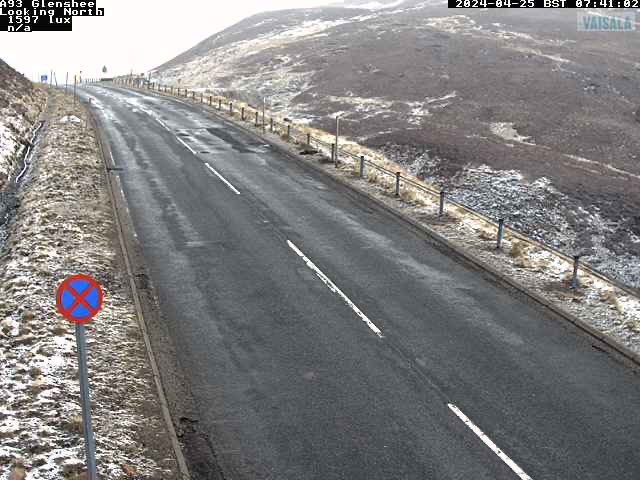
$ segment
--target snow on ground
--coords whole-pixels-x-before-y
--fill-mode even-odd
[[[9,123],[15,124],[15,119],[12,123],[9,117],[3,117],[0,121],[0,179],[5,179],[9,176],[13,166],[10,160],[13,156],[18,154],[20,145],[13,132],[9,127]]]
[[[632,178],[636,180],[640,180],[640,175],[635,174],[619,168],[613,166],[607,163],[597,161],[574,155],[565,154],[565,157],[569,158],[579,163],[588,164],[604,168],[616,173]]]
[[[524,136],[518,133],[518,132],[514,127],[513,123],[509,122],[495,122],[490,124],[490,128],[492,133],[504,139],[509,141],[513,141],[524,144],[531,145],[535,145],[535,143],[531,141],[531,137]]]
[[[184,65],[164,73],[163,77],[169,85],[179,86],[178,79],[182,78],[185,71],[189,71],[189,76],[196,81],[192,82],[197,86],[214,87],[209,79],[221,76],[234,76],[238,70],[238,64],[247,57],[271,48],[280,48],[303,37],[309,37],[320,34],[332,28],[353,21],[345,18],[331,21],[312,20],[303,22],[293,27],[276,30],[249,40],[239,41],[219,49],[216,58],[200,57]],[[290,58],[275,59],[279,62],[281,68],[270,77],[262,81],[276,82],[287,91],[291,90],[297,93],[306,89],[309,85],[302,85],[308,77],[312,76],[313,72],[308,72],[300,74],[293,71],[296,66]],[[240,79],[230,88],[240,90],[247,80]],[[272,71],[267,65],[263,73]]]
[[[2,189],[15,169],[21,153],[24,149],[24,142],[30,139],[32,129],[44,107],[45,101],[45,96],[43,91],[33,86],[29,81],[10,67],[0,59],[0,190]]]
[[[11,107],[0,110],[0,189],[4,186],[15,169],[17,162],[25,148],[21,140],[29,140],[31,136],[31,131],[42,108],[41,96],[37,95],[32,98],[27,98],[27,102],[22,104],[29,109],[26,114],[19,114]]]
[[[362,9],[377,10],[390,8],[394,8],[403,4],[406,0],[396,0],[398,1],[387,3],[383,3],[376,1],[365,3],[357,4],[359,3],[340,5],[345,8]]]
[[[0,442],[0,480],[13,479],[12,473],[24,471],[28,480],[57,480],[76,477],[83,471],[84,457],[73,327],[56,312],[54,294],[58,285],[68,276],[79,273],[92,275],[104,286],[106,307],[87,330],[89,369],[100,479],[175,479],[175,461],[158,404],[156,391],[128,285],[114,242],[114,225],[102,167],[92,129],[85,129],[86,114],[80,107],[62,106],[60,93],[56,93],[42,141],[20,196],[20,206],[10,226],[10,237],[0,256]],[[82,122],[59,122],[66,117],[78,117]]]

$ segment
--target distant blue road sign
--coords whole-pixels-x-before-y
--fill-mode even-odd
[[[41,83],[47,83],[48,81],[48,75],[41,75]]]

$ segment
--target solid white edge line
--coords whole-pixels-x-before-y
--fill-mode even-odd
[[[163,121],[158,118],[156,118],[154,117],[159,124],[166,130],[170,132],[172,131],[168,128],[168,127]]]
[[[532,480],[532,478],[528,475],[511,459],[478,427],[454,404],[448,404],[449,409],[470,429],[481,439],[483,443],[489,447],[521,480]]]
[[[235,194],[240,195],[240,192],[228,181],[208,163],[205,163],[205,166],[223,182],[232,190]]]
[[[380,329],[355,305],[328,277],[307,257],[289,240],[286,241],[288,245],[306,264],[311,270],[313,270],[320,279],[329,289],[331,291],[341,297],[343,300],[379,338],[383,338],[383,335]]]
[[[192,154],[196,155],[196,152],[187,144],[181,139],[180,138],[176,136],[176,139],[186,147]]]

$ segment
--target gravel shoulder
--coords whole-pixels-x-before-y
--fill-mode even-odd
[[[102,283],[105,294],[105,308],[87,330],[90,378],[99,470],[102,479],[178,479],[176,463],[158,402],[157,393],[118,244],[102,161],[92,129],[86,126],[87,114],[82,106],[75,106],[58,91],[51,96],[46,129],[32,167],[18,196],[19,207],[9,226],[9,237],[0,257],[0,387],[0,480],[19,478],[38,479],[82,478],[84,459],[73,327],[56,313],[54,295],[57,287],[67,276],[80,273],[91,275]]]

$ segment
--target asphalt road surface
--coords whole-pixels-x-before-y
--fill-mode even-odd
[[[105,87],[90,87],[87,94],[99,113],[117,165],[130,212],[183,368],[187,371],[200,418],[226,479],[330,479],[631,480],[640,478],[640,382],[636,374],[592,346],[587,339],[513,297],[475,272],[430,247],[423,238],[392,217],[236,128],[178,101]]]

